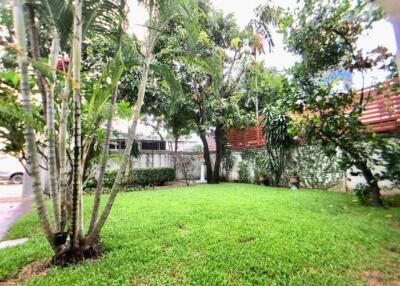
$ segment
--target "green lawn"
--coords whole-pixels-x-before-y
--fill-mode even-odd
[[[30,285],[246,285],[362,285],[366,276],[378,276],[378,280],[389,285],[400,278],[400,208],[376,209],[359,206],[352,195],[317,191],[290,191],[243,184],[208,185],[141,192],[121,193],[102,232],[103,242],[108,251],[101,259],[66,268],[54,268],[44,277],[36,278],[26,283]],[[18,222],[8,234],[8,239],[26,236],[33,238],[25,245],[0,251],[0,279],[15,275],[22,266],[33,260],[51,257],[51,252],[44,239],[40,234],[36,214],[30,214]],[[88,203],[93,197],[87,197]]]

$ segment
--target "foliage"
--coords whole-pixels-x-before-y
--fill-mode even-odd
[[[281,27],[285,35],[285,41],[289,50],[301,56],[302,60],[295,65],[291,71],[292,79],[291,92],[286,99],[286,103],[280,104],[293,114],[294,119],[291,129],[293,135],[298,135],[309,144],[319,143],[326,155],[331,158],[336,155],[337,149],[341,150],[341,162],[340,166],[344,169],[355,166],[360,169],[373,190],[375,206],[382,205],[379,189],[377,182],[379,178],[372,173],[370,167],[379,152],[377,147],[381,147],[387,143],[359,120],[365,106],[371,99],[371,90],[363,86],[358,95],[352,88],[347,79],[352,76],[351,73],[358,73],[364,78],[365,73],[382,64],[391,57],[386,48],[378,47],[370,51],[364,51],[357,48],[357,42],[361,34],[369,29],[374,22],[382,18],[382,10],[375,1],[353,1],[347,0],[333,1],[320,1],[306,0],[293,15],[288,15],[282,20]]]
[[[290,159],[291,151],[294,145],[294,141],[289,131],[291,118],[276,108],[269,106],[263,110],[263,131],[266,143],[266,147],[262,149],[262,153],[259,152],[256,158],[256,163],[259,167],[259,169],[267,174],[270,183],[275,186],[279,186],[283,172],[287,164]]]
[[[234,157],[229,149],[225,152],[223,159],[223,168],[225,173],[226,179],[227,181],[229,176],[229,175],[233,168],[236,161],[235,155]]]
[[[230,285],[254,285],[265,284],[288,285],[365,285],[361,273],[373,269],[385,283],[390,285],[399,274],[400,262],[394,258],[399,251],[400,233],[397,226],[400,216],[400,208],[372,209],[363,207],[348,194],[312,191],[293,192],[253,185],[235,184],[216,185],[201,185],[147,192],[121,193],[115,202],[109,222],[104,229],[102,237],[108,250],[107,255],[91,263],[82,263],[70,268],[54,267],[46,276],[37,276],[33,280],[19,282],[30,285],[133,285],[138,284],[161,285],[224,285],[228,280]],[[51,259],[51,253],[41,234],[37,215],[31,213],[14,224],[5,239],[31,237],[25,244],[0,250],[0,279],[13,276],[33,260]],[[93,196],[85,196],[85,206],[91,206]],[[174,270],[173,265],[179,265],[179,270]],[[393,255],[388,255],[389,248]]]
[[[296,172],[301,179],[301,183],[305,188],[322,189],[327,189],[338,184],[343,177],[343,173],[339,166],[339,158],[335,157],[328,158],[318,145],[301,145],[292,150],[291,158],[284,172],[284,176],[289,176],[291,172]]]
[[[160,186],[164,184],[165,182],[174,181],[175,179],[175,169],[173,168],[144,168],[142,169],[134,169],[133,172],[133,181],[135,185],[138,185],[143,187],[150,186]]]
[[[195,155],[185,154],[182,152],[175,152],[172,156],[172,162],[173,160],[175,166],[175,170],[177,174],[181,173],[187,185],[191,184],[189,183],[194,179],[195,173],[194,175],[195,169],[195,162],[197,162],[199,158]]]
[[[251,62],[251,67],[245,74],[242,83],[242,87],[247,96],[241,98],[240,104],[250,112],[255,112],[255,105],[259,105],[257,109],[261,111],[269,106],[275,106],[281,101],[289,91],[289,83],[285,76],[279,73],[275,70],[266,68],[263,63],[259,63],[255,61]]]
[[[238,168],[239,182],[243,183],[247,183],[251,182],[250,173],[249,164],[247,161],[243,160],[239,162]]]
[[[369,185],[358,183],[353,190],[361,204],[367,206],[372,204],[371,189],[369,186]]]
[[[226,147],[225,132],[231,127],[242,126],[255,121],[254,114],[245,109],[241,102],[245,101],[247,95],[241,83],[244,76],[250,69],[251,56],[249,50],[255,33],[248,27],[242,31],[231,14],[226,15],[213,7],[209,1],[203,0],[198,2],[198,9],[197,28],[194,34],[197,44],[205,48],[193,54],[183,52],[187,49],[187,39],[191,42],[188,33],[183,32],[182,22],[177,21],[170,27],[171,34],[165,36],[161,39],[159,48],[164,48],[164,52],[157,57],[157,64],[164,67],[168,66],[176,74],[179,85],[160,92],[162,94],[155,101],[155,108],[161,107],[162,113],[176,139],[183,132],[195,131],[202,139],[203,145],[208,145],[205,134],[212,129],[216,143],[216,159],[212,167],[208,147],[204,146],[204,157],[207,168],[207,181],[219,182],[219,173],[224,151]],[[164,80],[168,80],[164,75]]]
[[[389,143],[384,145],[381,149],[380,157],[386,170],[385,175],[384,173],[384,178],[390,178],[393,182],[399,186],[400,184],[400,143],[399,139],[395,138],[397,139],[393,139],[393,141],[389,141]]]

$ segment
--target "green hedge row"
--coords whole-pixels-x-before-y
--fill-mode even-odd
[[[166,182],[175,180],[175,172],[174,168],[147,168],[143,169],[137,169],[133,170],[133,181],[135,185],[144,186],[142,187],[149,186],[158,186],[162,185]]]
[[[150,186],[158,186],[162,185],[166,182],[175,180],[175,172],[174,168],[145,168],[141,169],[134,169],[132,173],[133,186],[139,186],[143,187]],[[107,188],[111,188],[115,180],[117,173],[116,169],[112,171],[106,171],[104,178],[104,186]]]

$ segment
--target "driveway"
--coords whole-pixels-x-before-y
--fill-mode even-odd
[[[24,214],[29,211],[32,203],[32,196],[22,198],[22,185],[2,184],[0,186],[0,241],[3,239],[9,228],[14,222]]]

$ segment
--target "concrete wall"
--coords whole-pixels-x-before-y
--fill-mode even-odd
[[[353,167],[345,172],[336,173],[343,178],[337,183],[339,184],[333,188],[340,191],[352,191],[358,183],[366,183],[365,179],[357,168]],[[238,169],[239,164],[242,160],[242,153],[239,149],[239,151],[232,150],[232,154],[235,158],[235,162],[234,166],[232,170],[228,176],[229,181],[237,181],[239,178],[238,173],[239,167]],[[395,186],[391,181],[387,180],[382,180],[378,182],[378,183],[382,190],[386,190],[399,189],[399,186]],[[381,166],[374,166],[372,171],[378,173],[385,169]],[[250,172],[251,176],[254,176],[254,173],[251,167]],[[214,160],[215,156],[213,153],[210,159]],[[224,171],[222,169],[221,173],[222,175]]]
[[[181,165],[179,159],[184,158],[180,160],[186,160],[190,162],[189,171],[189,176],[191,180],[196,180],[200,179],[201,173],[201,168],[202,162],[199,158],[199,153],[191,152],[185,152],[179,153],[179,156],[175,153],[170,151],[150,151],[140,150],[140,157],[132,161],[132,168],[136,169],[139,168],[151,168],[170,167],[175,168],[175,164],[176,162],[177,179],[184,179],[184,174],[180,167]],[[120,163],[118,159],[111,159],[108,164],[109,168],[113,169],[117,169]],[[175,161],[175,156],[178,156],[176,159]]]

